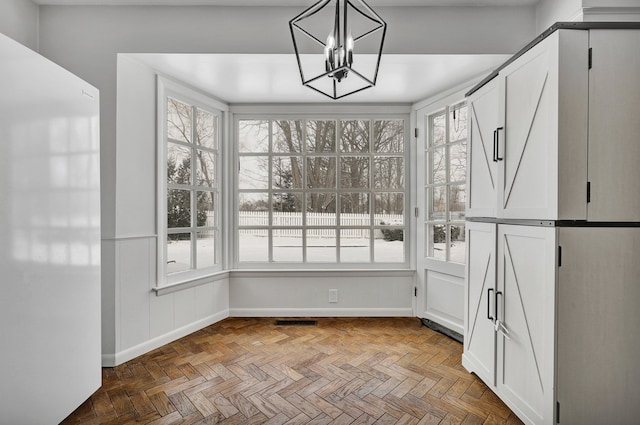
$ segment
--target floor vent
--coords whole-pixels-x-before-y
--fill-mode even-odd
[[[315,326],[317,325],[317,321],[313,320],[276,320],[275,323],[276,326]]]

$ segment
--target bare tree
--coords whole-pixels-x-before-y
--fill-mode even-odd
[[[272,189],[300,189],[304,187],[310,190],[307,200],[307,212],[335,212],[337,181],[339,176],[340,188],[354,188],[354,193],[343,196],[343,212],[368,212],[368,199],[363,205],[363,197],[356,193],[371,187],[372,177],[376,180],[375,187],[396,190],[404,190],[404,159],[402,155],[404,147],[404,120],[346,120],[340,122],[340,136],[336,134],[338,126],[336,120],[274,120],[271,171]],[[247,134],[248,141],[240,140],[241,144],[255,145],[241,147],[241,153],[253,153],[259,159],[261,152],[267,153],[269,133],[253,127],[268,126],[268,121],[242,120],[240,124],[240,135]],[[397,210],[396,200],[388,196],[386,208]],[[243,172],[268,175],[269,170],[265,168],[262,172],[247,170]],[[339,139],[341,155],[337,156],[336,144]],[[303,165],[307,170],[303,175]],[[375,165],[375,173],[370,174]],[[269,167],[266,162],[262,167]]]
[[[374,152],[400,153],[404,152],[404,120],[374,120],[373,142]]]
[[[302,121],[298,120],[290,121],[273,121],[276,128],[274,140],[274,150],[279,152],[282,151],[288,153],[300,153],[302,149],[303,132],[302,127]],[[283,165],[282,158],[278,157],[273,166],[273,176],[285,176],[284,180],[291,183],[285,187],[281,184],[277,187],[286,188],[302,188],[302,164],[299,156],[289,156],[289,166]]]
[[[167,127],[169,140],[167,164],[168,182],[179,184],[189,184],[191,180],[191,154],[196,153],[192,161],[196,167],[196,182],[198,186],[209,188],[215,187],[215,153],[198,149],[198,145],[213,149],[216,147],[217,116],[168,97],[167,112]],[[175,195],[186,191],[170,190],[168,198],[168,210],[170,226],[179,222],[179,227],[187,227],[190,207],[183,197]],[[206,223],[207,212],[214,211],[215,195],[214,191],[197,191],[196,207],[197,225],[203,227]],[[176,143],[171,142],[172,139],[190,144],[194,142],[195,137],[195,149],[187,149]],[[174,153],[180,153],[179,157],[175,157]]]

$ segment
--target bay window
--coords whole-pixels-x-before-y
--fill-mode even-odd
[[[316,264],[403,264],[407,262],[408,250],[404,236],[405,227],[406,159],[406,122],[399,118],[345,119],[323,118],[296,119],[282,118],[241,118],[235,124],[238,157],[236,214],[237,220],[237,263],[243,265],[271,263]]]
[[[158,204],[158,280],[160,285],[203,277],[221,269],[220,200],[220,163],[221,111],[205,96],[173,84],[161,84],[159,92],[159,129],[158,164],[159,183]]]

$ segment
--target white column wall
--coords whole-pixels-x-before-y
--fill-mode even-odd
[[[640,1],[636,0],[582,0],[584,21],[640,21]]]
[[[103,283],[103,365],[119,364],[143,353],[224,318],[228,316],[229,296],[227,277],[198,286],[159,296],[152,290],[156,285],[156,145],[156,74],[153,70],[123,54],[117,58],[117,77],[116,182],[116,205],[118,232],[115,236],[103,235],[104,256],[114,267],[102,275],[109,278]]]
[[[536,11],[536,32],[540,33],[556,22],[563,21],[582,21],[582,0],[541,0],[538,5]]]
[[[536,32],[540,33],[556,22],[567,21],[640,21],[640,2],[637,0],[541,0],[536,7]]]
[[[0,0],[0,32],[31,49],[38,52],[38,6],[30,0]]]
[[[582,6],[585,8],[599,7],[618,8],[626,9],[629,8],[636,8],[640,7],[638,0],[582,0]]]

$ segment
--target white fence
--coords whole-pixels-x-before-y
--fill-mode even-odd
[[[353,229],[345,229],[346,226],[353,226],[368,227],[372,224],[377,226],[381,225],[402,226],[404,217],[399,214],[375,214],[371,224],[371,214],[340,214],[341,238],[369,238],[369,228]],[[325,226],[330,228],[322,229],[309,229],[306,237],[331,238],[336,238],[337,213],[306,213],[306,226]],[[269,227],[269,211],[250,212],[240,211],[238,226],[243,227]],[[274,212],[272,226],[281,227],[303,227],[303,214],[295,212]],[[279,236],[296,237],[301,237],[300,229],[278,229]],[[266,236],[266,232],[254,229],[244,229],[240,228],[239,235]],[[381,230],[375,230],[375,238],[382,238]]]

